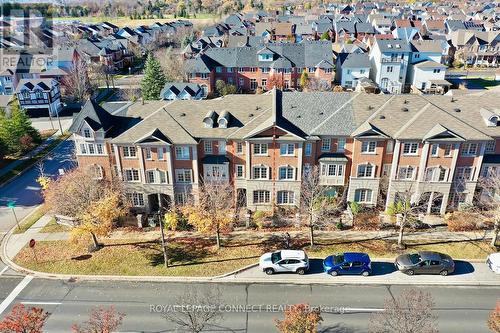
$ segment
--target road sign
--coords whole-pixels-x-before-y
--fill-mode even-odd
[[[29,242],[29,244],[30,248],[34,248],[35,244],[36,246],[36,241],[33,239],[32,238]]]
[[[8,201],[7,207],[13,209],[17,206],[16,205],[15,201],[10,201],[9,203]]]

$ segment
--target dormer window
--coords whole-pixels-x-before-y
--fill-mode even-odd
[[[258,57],[259,61],[272,61],[273,59],[273,55],[270,53],[262,53],[264,54],[259,54]]]
[[[227,120],[223,118],[219,118],[218,123],[219,127],[222,128],[227,128]]]
[[[90,129],[86,128],[83,131],[83,136],[86,138],[91,138],[92,136],[91,137],[91,133]]]
[[[500,118],[497,116],[493,116],[489,118],[489,122],[488,126],[493,127],[495,127],[500,125],[500,120],[499,122]]]
[[[217,116],[218,115],[214,112],[216,111],[209,111],[206,115],[204,119],[203,118],[204,127],[207,128],[213,128],[214,126],[214,120]]]
[[[227,111],[223,111],[219,114],[221,115],[218,117],[217,121],[219,128],[227,128],[229,124],[230,117],[230,113]]]

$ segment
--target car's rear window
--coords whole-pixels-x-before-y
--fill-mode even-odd
[[[275,263],[281,260],[281,253],[279,252],[274,252],[273,254],[272,252],[271,259],[272,263]]]
[[[416,254],[410,254],[409,256],[409,260],[413,263],[411,264],[416,264],[420,262],[421,260],[421,259],[420,255],[415,253]]]

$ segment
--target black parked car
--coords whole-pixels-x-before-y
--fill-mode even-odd
[[[453,259],[448,255],[436,252],[426,251],[421,251],[421,252],[410,254],[404,254],[397,257],[395,261],[395,265],[398,270],[409,275],[420,274],[438,274],[445,276],[454,272],[455,266]]]

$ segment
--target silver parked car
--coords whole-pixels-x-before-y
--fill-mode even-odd
[[[445,254],[429,251],[421,251],[417,253],[404,254],[397,257],[395,261],[395,265],[398,270],[409,275],[420,274],[438,274],[445,276],[454,272],[455,264],[451,257]]]
[[[303,275],[309,268],[309,260],[305,252],[301,250],[278,250],[280,251],[270,252],[266,253],[260,257],[259,262],[259,268],[264,272],[269,275],[279,272],[290,272],[297,273]]]

